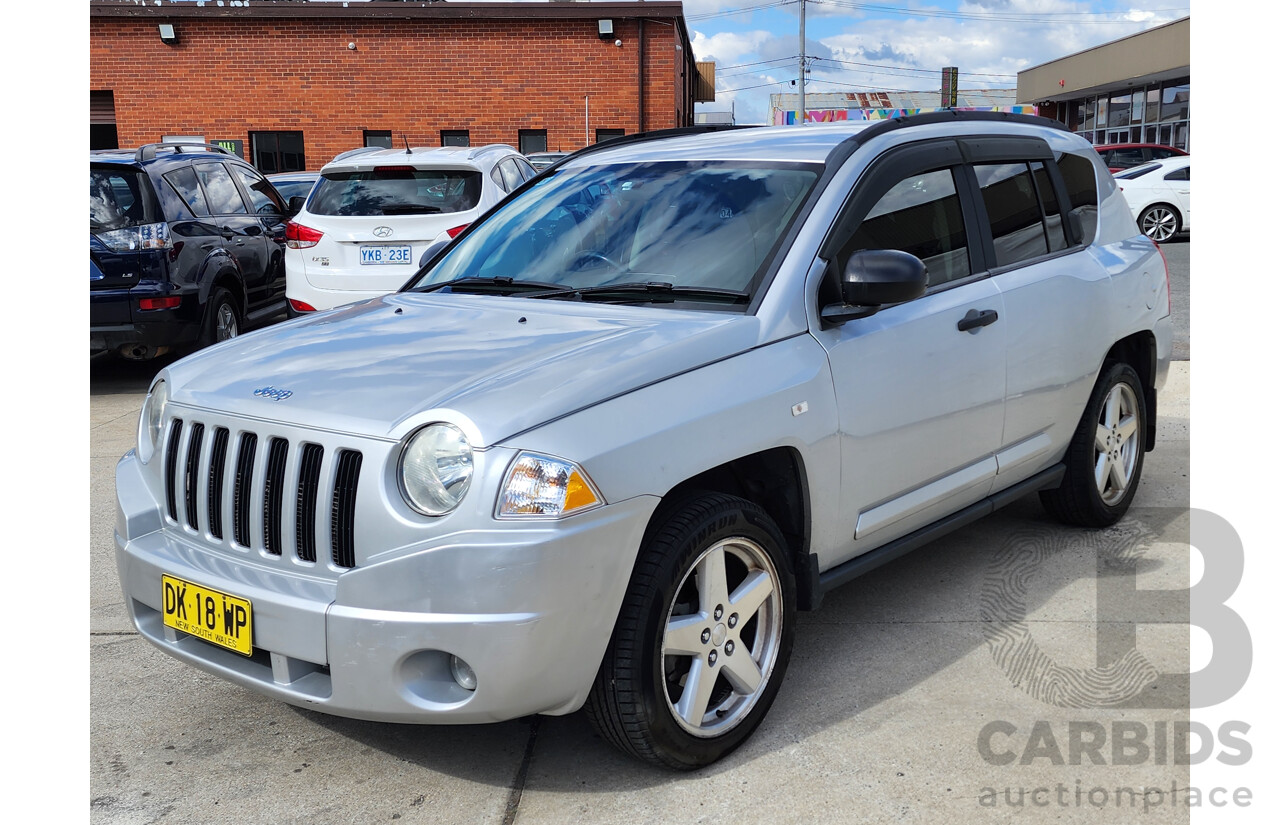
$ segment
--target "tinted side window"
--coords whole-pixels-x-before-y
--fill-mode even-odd
[[[1143,149],[1139,148],[1127,148],[1125,149],[1117,149],[1108,153],[1106,162],[1109,167],[1114,168],[1129,168],[1138,165],[1146,161]]]
[[[1077,221],[1083,241],[1086,245],[1092,242],[1096,229],[1098,198],[1098,191],[1094,165],[1086,159],[1074,154],[1066,153],[1059,158],[1058,165],[1066,186],[1069,202],[1069,214]]]
[[[198,175],[208,197],[214,214],[235,214],[248,212],[244,202],[230,175],[221,163],[202,163],[195,166]]]
[[[233,166],[234,171],[240,179],[249,195],[254,211],[259,214],[278,213],[282,214],[285,210],[276,193],[268,182],[261,176],[256,173],[239,166]]]
[[[536,176],[537,172],[527,161],[522,158],[514,158],[513,160],[517,167],[520,171],[525,180],[531,179],[532,177]]]
[[[505,184],[504,188],[509,192],[513,191],[523,183],[523,179],[513,160],[509,158],[502,161],[499,165]]]
[[[1154,148],[1150,150],[1152,159],[1164,159],[1175,156],[1175,152],[1169,149],[1159,148]]]
[[[167,173],[162,176],[174,189],[196,216],[208,216],[210,212],[202,190],[191,167],[183,167]]]
[[[1046,254],[1048,249],[1038,201],[1029,168],[1025,163],[1010,164],[982,164],[974,166],[991,227],[997,266],[1005,266]]]
[[[1046,168],[1043,162],[1036,161],[1031,164],[1032,171],[1045,216],[1046,230],[1050,252],[1065,249],[1068,245],[1061,211],[1053,185]]]
[[[1190,181],[1190,166],[1185,167],[1185,168],[1171,172],[1165,175],[1164,179],[1168,181]]]
[[[504,179],[499,166],[495,165],[490,173],[490,177],[499,188],[505,192],[509,190]]]
[[[964,227],[962,210],[951,170],[938,170],[906,178],[891,188],[872,208],[841,252],[840,260],[845,261],[854,252],[866,249],[897,249],[913,254],[927,265],[930,286],[965,277],[970,274],[968,243]]]

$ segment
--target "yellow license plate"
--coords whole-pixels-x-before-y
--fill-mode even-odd
[[[247,656],[252,655],[252,610],[251,601],[167,575],[162,575],[163,601],[163,622],[167,626]]]

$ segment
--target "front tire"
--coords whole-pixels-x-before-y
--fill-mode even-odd
[[[1126,363],[1109,362],[1104,368],[1064,458],[1066,472],[1059,488],[1040,492],[1041,503],[1056,518],[1070,524],[1092,527],[1110,526],[1120,519],[1128,509],[1139,484],[1144,459],[1147,416],[1143,387],[1135,370]]]
[[[608,649],[585,709],[598,734],[625,753],[654,764],[678,770],[692,770],[714,762],[742,744],[761,722],[777,694],[788,662],[794,634],[795,586],[784,539],[769,516],[754,503],[723,494],[703,494],[670,511],[642,548]]]
[[[1140,230],[1155,242],[1164,242],[1169,240],[1181,230],[1181,219],[1176,209],[1166,204],[1156,204],[1149,206],[1140,213],[1138,223]]]

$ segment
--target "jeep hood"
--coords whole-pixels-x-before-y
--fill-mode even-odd
[[[759,324],[755,316],[664,309],[660,305],[626,306],[474,295],[400,293],[263,329],[201,351],[168,367],[173,402],[234,414],[379,437],[399,437],[405,424],[428,423],[422,414],[434,409],[451,409],[470,419],[480,431],[484,447],[564,415],[653,382],[747,350],[758,344]]]

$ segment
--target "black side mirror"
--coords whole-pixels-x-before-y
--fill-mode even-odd
[[[288,202],[288,213],[290,217],[295,216],[301,211],[305,204],[306,200],[306,196],[292,196]]]
[[[419,263],[419,268],[424,266],[441,250],[449,243],[449,240],[438,240],[429,245],[420,258]]]
[[[912,300],[923,294],[927,287],[927,267],[918,257],[899,250],[862,250],[853,254],[848,261],[841,276],[840,286],[842,303],[829,305],[821,310],[824,321],[838,323],[872,315],[884,305]]]

